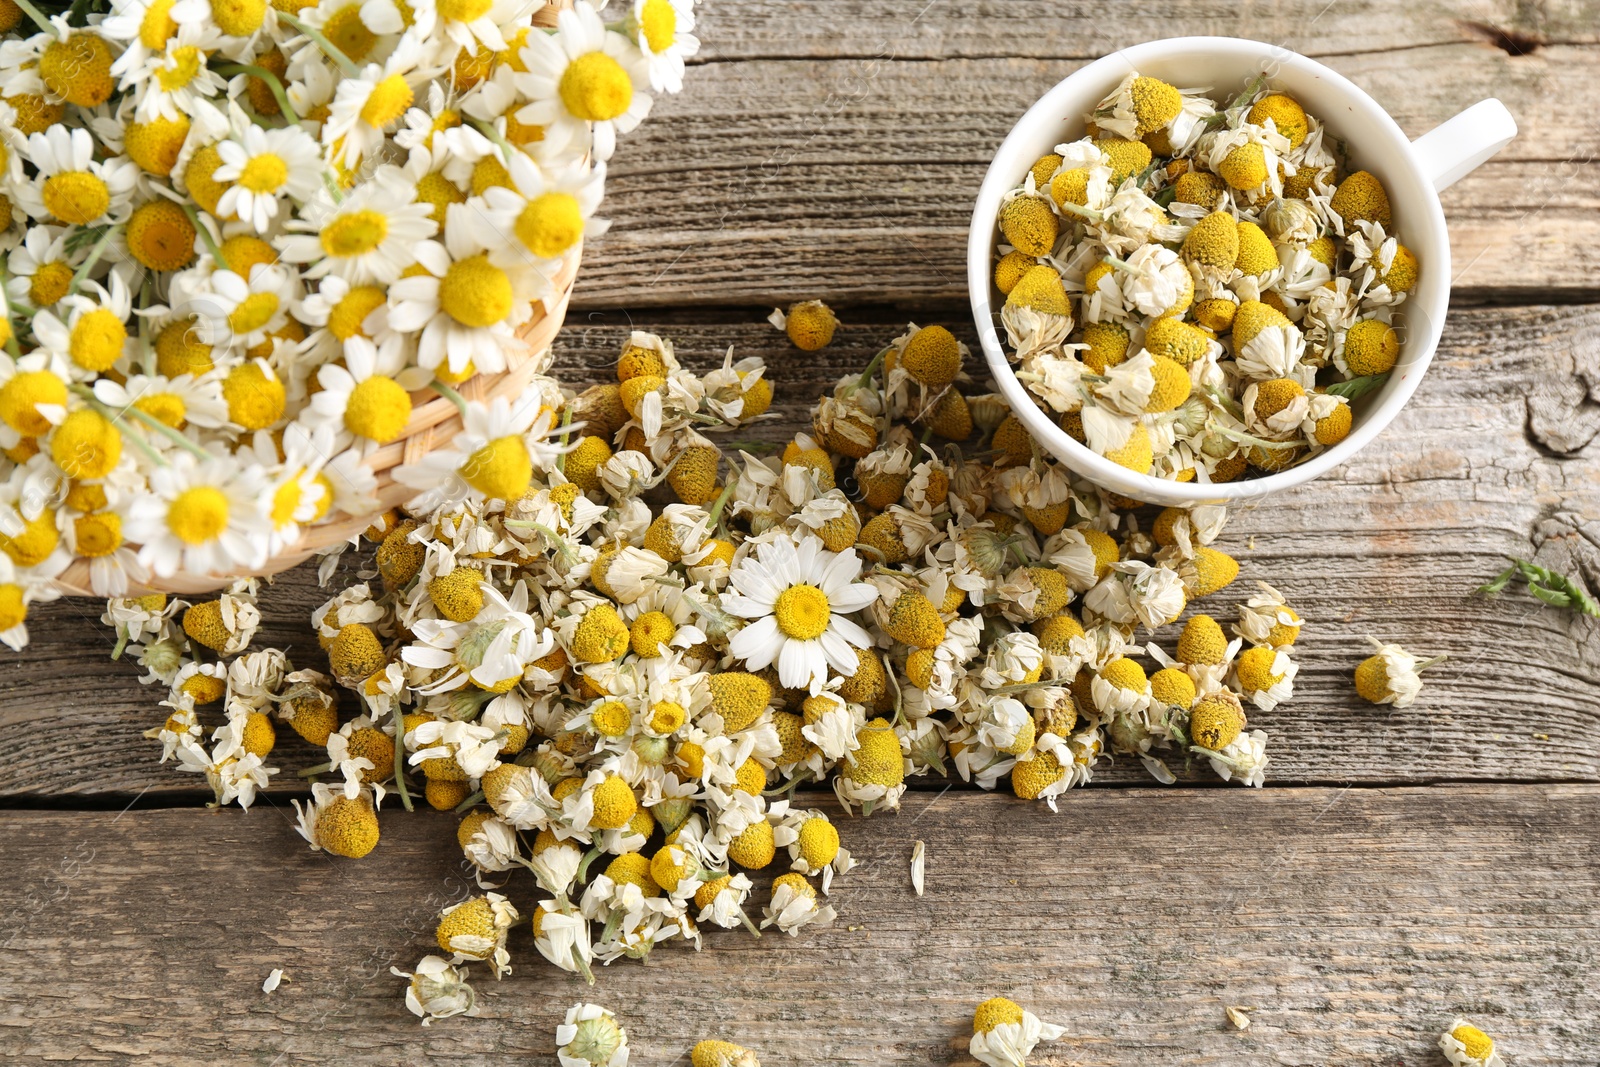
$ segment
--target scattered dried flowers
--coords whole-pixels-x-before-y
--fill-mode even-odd
[[[454,387],[478,372],[496,373],[533,355],[518,335],[584,238],[606,229],[596,213],[617,134],[631,131],[649,111],[653,94],[680,90],[685,58],[697,51],[691,0],[648,0],[622,5],[577,0],[551,30],[533,24],[541,4],[410,6],[383,0],[292,4],[114,1],[102,16],[81,3],[55,18],[16,4],[0,45],[0,298],[0,551],[0,641],[23,646],[28,603],[54,597],[51,580],[82,559],[94,592],[115,597],[155,577],[252,573],[325,518],[375,513],[373,454],[404,435],[416,405],[441,394],[460,405],[467,428],[452,448],[396,469],[401,482],[442,496],[511,491],[554,426],[537,402],[512,410],[462,399]]]
[[[974,1057],[990,1067],[1027,1067],[1027,1057],[1041,1042],[1057,1040],[1065,1034],[1065,1028],[1044,1022],[1011,1000],[1000,996],[981,1002],[974,1012],[969,1050]]]
[[[1418,278],[1419,262],[1395,237],[1388,194],[1369,171],[1347,172],[1341,146],[1293,98],[1256,80],[1227,105],[1132,72],[1087,118],[1088,134],[1041,157],[1002,202],[994,282],[1006,301],[1000,316],[1020,380],[1075,439],[1123,467],[1171,480],[1221,482],[1284,469],[1346,438],[1352,425],[1351,401],[1382,383],[1398,360],[1403,326],[1398,310]]]
[[[1447,659],[1442,655],[1420,660],[1398,644],[1386,644],[1368,637],[1376,652],[1356,667],[1354,674],[1354,682],[1357,693],[1364,699],[1375,704],[1391,704],[1397,708],[1404,708],[1414,702],[1422,687],[1420,672]]]
[[[556,1029],[555,1038],[560,1067],[627,1067],[629,1056],[627,1033],[610,1011],[595,1004],[582,1003],[574,1006],[566,1014],[564,1022]]]

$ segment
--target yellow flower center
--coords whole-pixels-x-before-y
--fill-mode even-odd
[[[659,734],[672,734],[683,725],[687,717],[686,711],[680,704],[670,701],[660,701],[652,707],[650,726],[653,731]]]
[[[319,472],[313,479],[314,485],[319,488],[321,492],[314,508],[313,521],[317,521],[323,518],[331,509],[334,498],[334,487],[327,475]]]
[[[105,508],[107,504],[107,497],[103,486],[93,483],[77,482],[72,485],[63,503],[69,508],[81,512],[91,512]]]
[[[181,397],[173,393],[148,393],[141,396],[135,401],[133,406],[173,429],[182,429],[186,422],[186,405]]]
[[[433,134],[449,129],[459,127],[462,121],[460,111],[447,108],[440,111],[431,124],[431,131],[425,145],[431,149],[433,142]]]
[[[91,173],[79,171],[67,171],[48,177],[42,186],[41,197],[46,208],[57,220],[70,224],[85,225],[103,216],[110,206],[110,191],[102,180]]]
[[[540,258],[550,259],[559,256],[573,246],[583,234],[584,222],[580,206],[576,198],[566,193],[550,192],[541,195],[529,202],[519,215],[515,224],[515,233],[532,254]]]
[[[48,307],[61,299],[67,294],[74,272],[72,268],[60,261],[52,261],[39,266],[30,280],[29,297],[31,303],[38,308]]]
[[[227,186],[214,178],[215,171],[222,165],[220,154],[214,144],[199,148],[190,158],[184,169],[184,180],[191,195],[197,203],[215,215],[218,202]]]
[[[497,154],[491,154],[482,158],[474,165],[471,176],[471,184],[474,195],[482,195],[488,188],[499,187],[511,188],[512,184],[509,172]]]
[[[461,468],[461,475],[471,486],[491,499],[516,500],[525,494],[532,478],[532,459],[524,442],[519,436],[509,435],[491,441],[471,454]]]
[[[341,8],[329,17],[323,28],[324,35],[349,58],[358,62],[364,59],[376,45],[377,37],[360,19],[360,4],[352,3]]]
[[[826,594],[818,587],[808,584],[800,584],[789,587],[780,594],[775,604],[774,613],[779,628],[786,636],[799,640],[811,640],[817,638],[826,630],[830,615],[830,608]]]
[[[265,0],[212,0],[211,11],[217,26],[226,34],[232,36],[250,36],[263,25],[266,6]]]
[[[156,338],[155,346],[159,373],[169,378],[185,374],[199,375],[214,369],[211,347],[202,342],[195,328],[195,318],[186,318],[173,321],[163,328]]]
[[[115,512],[103,512],[79,517],[74,523],[77,551],[79,555],[87,557],[101,557],[111,554],[123,544],[121,517]]]
[[[470,23],[487,14],[493,6],[493,0],[439,0],[436,6],[440,15],[448,20]]]
[[[73,479],[99,479],[109,474],[121,459],[122,445],[121,434],[113,424],[93,409],[85,408],[70,413],[52,436],[50,444],[52,457],[63,472]]]
[[[42,132],[50,126],[60,121],[64,113],[64,104],[51,103],[41,94],[20,94],[3,98],[17,111],[17,130],[25,135]]]
[[[1469,1057],[1479,1060],[1485,1059],[1494,1051],[1494,1042],[1489,1036],[1479,1029],[1468,1024],[1463,1024],[1452,1030],[1452,1036],[1463,1045],[1463,1049]]]
[[[668,50],[674,42],[676,31],[676,13],[669,0],[646,0],[641,12],[639,21],[645,42],[652,53],[659,54]]]
[[[224,492],[212,486],[198,486],[186,490],[177,496],[169,507],[167,518],[167,526],[179,540],[189,545],[202,545],[218,537],[228,525],[229,504]]]
[[[121,355],[127,338],[125,324],[112,312],[101,307],[82,314],[71,330],[69,342],[69,354],[77,365],[91,371],[102,372],[110,369]]]
[[[597,733],[607,737],[616,737],[624,735],[628,731],[631,721],[631,714],[626,705],[619,701],[607,701],[593,711],[591,715],[591,721]]]
[[[177,31],[177,25],[170,12],[175,0],[151,0],[140,25],[139,36],[140,41],[148,50],[155,51],[163,49],[164,45]]]
[[[381,129],[398,119],[413,102],[414,94],[402,75],[396,74],[385,78],[375,85],[360,113],[361,118],[371,126]]]
[[[114,87],[111,75],[113,58],[106,42],[94,34],[78,30],[63,39],[53,40],[44,50],[38,62],[38,73],[48,89],[68,102],[81,107],[95,107],[109,99]]]
[[[300,483],[300,472],[296,472],[294,476],[283,482],[273,493],[270,517],[275,528],[281,530],[294,522],[296,513],[299,508],[303,495]]]
[[[188,265],[194,258],[195,229],[179,206],[163,198],[156,198],[135,209],[127,224],[126,237],[129,248],[135,259],[149,269],[162,272],[176,271]]]
[[[16,535],[0,535],[0,546],[17,566],[28,567],[42,563],[55,550],[60,540],[55,521],[55,511],[46,508],[37,518],[25,522],[23,529]]]
[[[223,382],[223,393],[228,406],[230,420],[247,430],[263,429],[274,424],[283,413],[286,400],[286,390],[281,381],[263,371],[258,363],[253,361],[236,366]]]
[[[420,178],[416,186],[418,202],[430,204],[433,208],[431,216],[435,223],[442,228],[445,222],[448,205],[455,203],[464,203],[468,196],[439,172],[433,172]]]
[[[237,180],[238,184],[254,193],[272,193],[282,187],[287,180],[289,172],[288,167],[281,157],[273,153],[267,153],[251,158],[241,172]]]
[[[0,390],[0,418],[20,433],[30,436],[38,436],[49,432],[52,424],[37,409],[40,404],[65,406],[67,395],[66,384],[50,371],[24,371],[13,376]]]
[[[229,326],[236,334],[248,334],[261,329],[272,319],[279,309],[279,300],[276,294],[269,292],[256,292],[249,295],[237,305],[228,317]]]
[[[28,615],[22,588],[14,584],[7,583],[0,586],[0,631],[8,630],[23,623]]]
[[[459,323],[471,327],[487,327],[505,320],[511,311],[513,295],[510,279],[504,271],[490,263],[484,254],[478,255],[452,263],[439,285],[438,297],[441,308]]]
[[[377,248],[387,236],[388,227],[386,218],[380,213],[370,210],[360,210],[341,216],[330,223],[321,233],[321,242],[323,249],[328,255],[338,257],[352,257],[368,253]]]
[[[330,311],[328,328],[337,339],[344,341],[356,336],[369,337],[361,325],[370,313],[385,303],[387,294],[376,286],[359,286],[351,289]]]
[[[412,403],[407,391],[391,378],[376,374],[357,384],[350,394],[344,418],[345,425],[354,434],[385,444],[395,439],[404,429],[412,414]]]
[[[170,64],[161,68],[156,71],[156,80],[164,91],[171,93],[184,88],[197,77],[204,62],[204,55],[197,46],[185,45],[171,51]]]
[[[559,93],[567,110],[577,118],[588,121],[608,121],[624,113],[632,101],[633,91],[631,79],[624,68],[613,58],[603,52],[590,52],[573,60],[564,72],[559,82]]]

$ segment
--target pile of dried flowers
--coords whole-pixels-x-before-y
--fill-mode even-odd
[[[617,381],[573,395],[549,378],[536,381],[527,402],[545,413],[518,443],[534,461],[492,494],[442,456],[446,479],[412,510],[375,525],[373,568],[312,614],[332,675],[294,666],[280,649],[248,650],[259,621],[254,582],[210,600],[113,599],[106,616],[150,680],[167,688],[168,720],[150,733],[184,769],[205,774],[219,801],[247,804],[275,771],[267,762],[283,724],[327,751],[299,825],[313,847],[359,858],[379,841],[378,806],[392,795],[409,808],[418,787],[431,806],[462,813],[458,841],[488,890],[526,867],[545,895],[531,910],[534,946],[560,968],[589,974],[593,962],[643,956],[670,937],[700,943],[705,926],[794,931],[835,917],[824,895],[853,862],[830,818],[791,800],[801,784],[829,784],[846,811],[896,809],[911,777],[937,773],[1051,803],[1114,755],[1136,756],[1159,781],[1174,782],[1173,760],[1206,764],[1225,779],[1261,785],[1267,735],[1246,722],[1292,695],[1300,616],[1268,585],[1241,605],[1230,636],[1212,616],[1192,614],[1168,647],[1141,640],[1236,578],[1238,562],[1211,545],[1225,524],[1222,508],[1162,511],[1144,531],[1127,500],[1108,497],[1044,457],[996,395],[969,391],[962,346],[944,327],[911,327],[814,406],[812,426],[768,458],[717,446],[712,438],[758,421],[773,399],[761,360],[732,356],[703,376],[681,367],[668,341],[634,332],[617,360]],[[484,892],[441,916],[438,957],[412,972],[412,1005],[431,1017],[470,1009],[465,961],[507,969],[509,935],[526,913],[499,892]],[[354,697],[361,713],[340,722],[339,704]],[[749,902],[758,877],[767,883],[760,912]]]
[[[1384,381],[1399,357],[1402,324],[1397,311],[1418,279],[1419,261],[1391,232],[1394,220],[1386,190],[1370,171],[1346,172],[1342,147],[1295,99],[1256,80],[1223,108],[1198,91],[1132,72],[1087,118],[1088,134],[1041,157],[1002,202],[994,283],[1006,298],[1001,317],[1020,379],[1071,436],[1117,464],[1165,479],[1225,482],[1248,473],[1280,471],[1346,438],[1352,425],[1350,402]]]
[[[680,90],[686,57],[697,51],[691,0],[633,0],[603,19],[604,0],[578,0],[551,31],[532,24],[542,4],[415,0],[113,0],[104,16],[81,4],[52,18],[24,0],[0,6],[0,311],[0,640],[22,647],[28,602],[54,597],[51,581],[76,559],[88,560],[93,591],[116,596],[154,576],[251,573],[327,516],[373,514],[375,478],[365,461],[404,433],[415,406],[439,392],[461,405],[467,428],[447,454],[396,470],[396,478],[423,491],[463,477],[499,492],[505,466],[540,465],[520,443],[549,411],[463,402],[452,386],[526,358],[519,334],[584,236],[604,231],[596,212],[615,139],[645,118],[655,93]]]

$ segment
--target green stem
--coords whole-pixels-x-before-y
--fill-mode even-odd
[[[41,30],[61,40],[62,35],[50,20],[29,0],[16,0],[17,6],[35,22]]]
[[[202,239],[213,259],[222,269],[231,270],[230,267],[208,229],[201,222],[192,204],[184,202],[179,204],[190,222]]]
[[[74,393],[84,399],[87,404],[109,422],[117,424],[122,423],[121,414],[114,411],[95,397],[89,387],[80,385],[70,387]],[[156,466],[168,466],[167,461],[156,452],[140,434],[124,433],[122,438],[131,444],[149,461]]]
[[[460,415],[465,419],[468,408],[467,401],[453,388],[436,378],[431,384],[431,388],[451,401],[456,407]]]
[[[87,20],[86,16],[91,0],[74,0],[67,14],[67,20],[70,25],[81,27],[87,25]]]
[[[397,703],[393,713],[395,731],[394,740],[394,775],[397,792],[406,811],[410,812],[414,810],[404,773],[405,764],[404,725],[400,705]]]
[[[155,417],[131,404],[119,411],[114,411],[94,396],[90,387],[75,384],[72,389],[111,421],[116,422],[121,421],[121,416],[127,414],[176,443],[201,459],[211,459],[215,456],[175,429]]]
[[[359,77],[360,67],[336,46],[320,31],[310,26],[296,16],[279,11],[276,17],[315,43],[323,53],[335,62],[348,77]]]
[[[884,360],[891,347],[885,347],[874,356],[857,380],[854,389],[858,390],[869,386],[875,373]]]
[[[71,278],[68,288],[68,293],[75,293],[101,258],[115,233],[120,229],[120,224],[114,224],[107,227],[93,246],[88,256]]]
[[[1114,256],[1106,255],[1102,260],[1103,263],[1121,271],[1138,276],[1143,274],[1138,268],[1133,267],[1124,261]]]
[[[230,76],[244,74],[258,79],[265,83],[277,102],[284,116],[292,123],[297,125],[302,121],[288,99],[283,83],[274,73],[259,66],[248,64],[229,64],[215,68],[218,73]]]
[[[502,134],[491,125],[482,120],[474,119],[471,121],[473,126],[500,149],[505,159],[508,163],[514,158],[514,154],[517,150]]]
[[[298,773],[298,776],[302,778],[309,778],[321,774],[331,772],[334,768],[334,763],[328,762],[306,768]]]
[[[563,406],[561,423],[562,431],[560,441],[560,453],[557,459],[557,470],[564,475],[565,471],[565,462],[570,435],[571,421],[571,411],[570,406]]]
[[[120,659],[128,643],[129,639],[127,627],[119,624],[117,628],[117,641],[113,650],[110,659],[115,660]]]
[[[481,790],[471,794],[452,810],[456,814],[461,814],[469,810],[484,800],[484,794]]]
[[[1058,208],[1068,213],[1079,217],[1087,221],[1098,224],[1104,221],[1105,216],[1103,212],[1078,205],[1069,201],[1056,203]]]
[[[729,477],[728,484],[717,498],[708,514],[708,527],[715,526],[719,532],[723,532],[720,520],[723,509],[737,486],[737,481]]]

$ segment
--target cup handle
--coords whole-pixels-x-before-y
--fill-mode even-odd
[[[1436,190],[1441,192],[1481,165],[1507,145],[1518,133],[1516,121],[1507,108],[1497,99],[1489,98],[1471,106],[1411,142],[1413,154],[1419,166],[1430,178]]]

